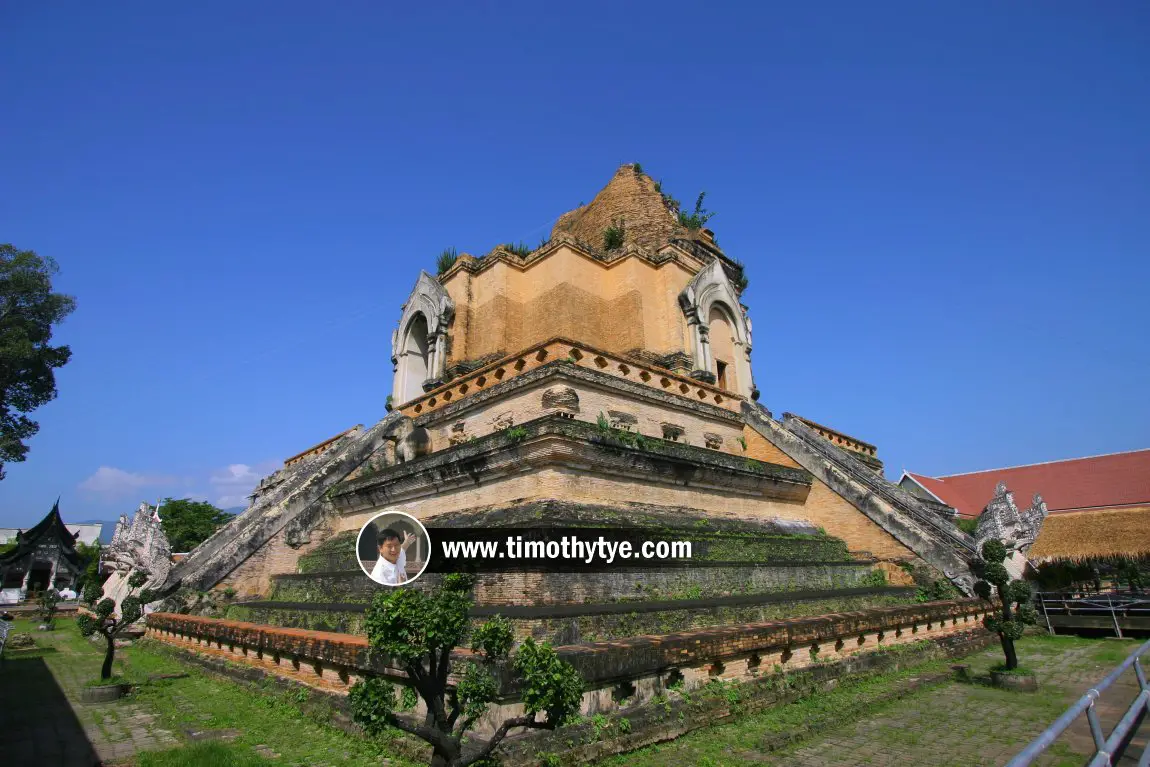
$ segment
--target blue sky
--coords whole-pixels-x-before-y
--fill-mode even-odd
[[[478,254],[503,241],[538,242],[559,214],[592,197],[621,163],[636,161],[685,202],[704,189],[721,245],[748,265],[756,379],[768,408],[795,412],[875,443],[893,478],[904,467],[937,474],[1150,447],[1146,291],[1150,278],[1150,5],[1138,2],[698,4],[652,3],[440,3],[416,8],[346,0],[340,3],[7,3],[1,6],[0,240],[56,258],[62,268],[56,284],[79,301],[56,338],[73,346],[74,360],[57,374],[60,398],[34,413],[42,430],[0,486],[0,525],[31,525],[61,496],[65,519],[112,518],[146,498],[187,494],[230,506],[282,459],[352,425],[380,419],[391,382],[389,336],[414,278],[447,245]]]

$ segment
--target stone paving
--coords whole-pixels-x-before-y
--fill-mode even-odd
[[[754,756],[746,760],[781,767],[855,767],[859,765],[926,765],[941,767],[993,767],[1004,764],[1063,712],[1067,706],[1108,673],[1133,646],[1123,645],[1112,648],[1120,651],[1100,660],[1097,646],[1080,647],[1064,651],[1031,655],[1023,661],[1036,671],[1042,689],[1038,694],[1014,693],[976,685],[954,683],[930,690],[888,707],[877,714],[836,729],[787,753]],[[1084,718],[1035,763],[1052,767],[1081,767],[1093,750],[1093,742]],[[1134,674],[1129,672],[1099,700],[1100,718],[1107,735],[1138,692]],[[1145,721],[1120,765],[1135,765],[1150,736],[1150,720]],[[1002,660],[996,646],[972,661],[976,669]]]
[[[89,767],[129,762],[138,751],[172,748],[180,743],[176,735],[159,727],[151,713],[128,698],[110,703],[80,704],[80,693],[86,682],[98,676],[102,657],[74,644],[82,641],[71,632],[34,632],[33,637],[43,652],[27,654],[5,652],[3,666],[0,670],[0,730],[3,744],[1,762],[14,766]],[[27,630],[28,624],[20,623],[15,630]]]

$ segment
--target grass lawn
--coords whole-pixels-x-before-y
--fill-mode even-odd
[[[151,682],[138,688],[135,699],[157,713],[165,726],[185,735],[190,731],[230,730],[230,751],[248,758],[257,757],[257,752],[276,754],[275,763],[281,765],[328,765],[332,767],[377,767],[386,755],[397,765],[412,764],[390,753],[386,744],[353,737],[306,713],[298,706],[305,698],[270,689],[257,691],[251,688],[213,676],[146,647],[132,647],[123,652],[128,677],[143,678],[156,674],[186,672],[189,677]],[[201,762],[178,761],[171,764],[216,764],[214,753],[201,747],[193,752]],[[257,764],[261,761],[242,761],[238,765]],[[154,762],[157,767],[167,762]],[[141,767],[150,763],[141,760]]]
[[[216,677],[144,645],[117,649],[113,674],[138,684],[133,694],[113,703],[87,707],[97,724],[116,720],[127,706],[139,707],[155,715],[159,726],[191,745],[171,751],[139,752],[132,761],[120,762],[141,767],[172,765],[249,765],[272,764],[285,766],[378,767],[384,757],[390,757],[392,765],[415,765],[389,751],[387,744],[350,736],[300,709],[299,700],[282,692],[258,690]],[[31,632],[39,648],[31,653],[4,650],[9,668],[21,657],[42,656],[57,676],[76,676],[72,686],[77,688],[98,677],[104,647],[80,637],[73,618],[58,619],[55,632],[36,632],[37,621],[16,620],[13,632]],[[192,734],[218,730],[227,742],[193,742]],[[187,673],[187,677],[148,681],[149,675]]]
[[[205,742],[184,747],[158,752],[147,752],[140,754],[137,763],[138,767],[261,767],[276,764],[243,748],[217,742]]]

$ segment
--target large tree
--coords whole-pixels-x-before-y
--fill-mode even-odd
[[[231,514],[207,502],[184,499],[175,499],[168,497],[161,502],[159,510],[161,525],[173,552],[189,552],[209,537],[217,530],[233,518]]]
[[[71,356],[70,347],[50,345],[54,327],[75,309],[75,298],[52,291],[51,279],[59,269],[51,258],[38,256],[34,251],[22,251],[10,244],[0,244],[0,480],[4,479],[4,463],[24,461],[28,450],[26,441],[37,433],[40,426],[25,415],[53,399],[57,396],[54,371],[68,362]]]

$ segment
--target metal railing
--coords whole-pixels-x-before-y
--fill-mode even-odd
[[[1061,716],[1015,757],[1007,763],[1006,767],[1027,767],[1081,716],[1085,713],[1095,745],[1095,752],[1087,767],[1111,767],[1121,758],[1132,735],[1150,708],[1150,686],[1141,663],[1142,656],[1150,654],[1150,641],[1147,641],[1132,653],[1102,681],[1086,693]],[[1104,737],[1095,704],[1103,691],[1107,690],[1130,666],[1134,667],[1139,687],[1139,693],[1108,737]],[[1138,767],[1150,767],[1150,746],[1147,746],[1138,763]]]
[[[1106,592],[1090,594],[1076,594],[1045,592],[1040,592],[1034,595],[1038,608],[1045,618],[1048,630],[1052,635],[1054,631],[1049,615],[1082,616],[1109,616],[1117,637],[1124,638],[1119,617],[1150,616],[1150,598],[1143,595],[1134,595],[1115,592]]]

